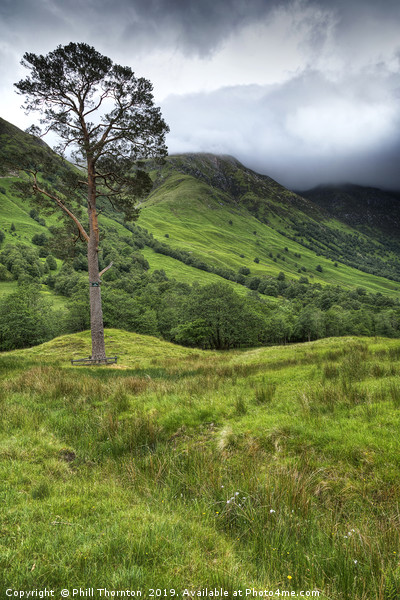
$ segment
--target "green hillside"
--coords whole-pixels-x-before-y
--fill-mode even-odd
[[[69,589],[71,597],[74,589],[141,590],[143,598],[152,598],[150,589],[168,590],[170,596],[183,597],[184,590],[223,589],[232,598],[253,588],[258,591],[318,592],[321,600],[377,600],[397,597],[400,592],[398,488],[399,451],[400,349],[398,340],[353,338],[322,340],[308,344],[217,353],[194,350],[118,330],[106,330],[106,343],[110,351],[119,355],[118,365],[108,368],[70,367],[68,359],[86,354],[90,346],[89,332],[62,337],[35,348],[0,354],[0,458],[2,518],[0,544],[0,580],[5,590]]]
[[[236,270],[245,265],[256,275],[277,275],[281,270],[294,280],[305,273],[316,282],[353,287],[362,286],[372,292],[398,293],[400,287],[398,283],[377,275],[383,254],[396,279],[400,278],[400,255],[388,250],[372,237],[358,234],[349,226],[326,216],[317,206],[287,190],[269,178],[254,173],[232,158],[209,155],[184,155],[170,157],[165,167],[157,173],[155,189],[142,205],[139,222],[159,239],[168,235],[166,242],[170,247],[190,250],[208,264]],[[351,267],[353,254],[358,256],[360,268]],[[296,235],[300,230],[307,231],[308,237]],[[347,255],[346,264],[340,262]],[[323,272],[316,271],[319,264]],[[347,251],[342,248],[349,244]]]
[[[344,211],[337,210],[336,220],[332,211],[328,213],[320,200],[316,203],[296,195],[266,176],[260,175],[246,168],[233,158],[210,155],[191,155],[169,156],[165,166],[154,171],[155,187],[147,200],[142,203],[139,224],[170,247],[187,250],[210,266],[236,270],[241,267],[249,267],[254,274],[275,276],[282,271],[294,280],[305,273],[315,282],[352,287],[361,286],[370,291],[393,294],[399,292],[400,262],[398,245],[389,248],[382,243],[379,228],[375,232],[370,228],[368,234],[355,231],[344,219]],[[44,143],[22,132],[0,118],[0,168],[4,170],[0,188],[0,227],[5,235],[5,241],[30,243],[34,234],[44,232],[40,225],[29,217],[30,203],[17,197],[11,188],[15,179],[1,167],[10,148],[18,147],[23,152],[33,152],[36,143],[43,147]],[[108,206],[106,212],[114,228],[122,238],[124,232],[121,225],[115,221],[116,213]],[[161,257],[147,253],[151,269],[163,269]],[[169,269],[171,276],[179,276],[180,265],[172,263]],[[400,211],[392,202],[390,215],[392,223]],[[57,218],[46,217],[46,226],[57,224]],[[183,279],[198,280],[199,274],[194,272],[191,279],[189,270]],[[362,216],[362,206],[359,201],[352,209]],[[215,279],[204,272],[201,279],[210,283]],[[13,223],[16,229],[14,233],[9,232]],[[374,214],[370,210],[369,221],[373,220]],[[103,224],[111,223],[103,218]],[[323,271],[316,270],[319,264]]]
[[[320,199],[316,202],[291,192],[269,177],[255,173],[231,157],[206,154],[186,154],[168,157],[163,164],[146,163],[153,180],[153,191],[141,202],[138,222],[129,223],[105,200],[99,202],[101,234],[99,261],[101,270],[113,261],[113,266],[102,279],[105,325],[158,336],[170,341],[203,348],[227,348],[303,341],[338,335],[383,335],[397,338],[400,334],[400,247],[395,234],[383,235],[381,227],[355,228],[346,217],[347,211],[329,211]],[[34,161],[39,149],[43,168],[40,177],[50,190],[65,190],[63,184],[74,167],[61,159],[39,140],[0,119],[0,347],[4,350],[38,343],[60,334],[85,330],[89,325],[87,294],[87,260],[85,244],[79,240],[69,221],[60,221],[58,211],[40,208],[26,190],[21,193],[22,175],[10,167],[10,158]],[[80,194],[68,197],[85,226],[85,200]],[[369,221],[382,210],[376,203],[369,202]],[[361,205],[354,201],[352,210],[361,212]],[[48,314],[47,322],[40,316],[44,311]],[[392,205],[393,220],[397,204]],[[26,322],[18,316],[26,314]]]

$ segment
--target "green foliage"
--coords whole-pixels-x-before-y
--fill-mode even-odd
[[[338,267],[337,259],[343,264],[363,272],[381,276],[395,281],[399,281],[398,269],[399,265],[398,255],[400,248],[395,238],[381,236],[378,232],[358,233],[344,229],[330,229],[312,221],[298,220],[294,227],[294,239],[308,249],[334,261],[334,266]]]
[[[54,281],[54,289],[56,293],[67,297],[71,297],[80,291],[78,290],[87,289],[88,285],[86,277],[75,272],[69,264],[65,264],[57,274]]]
[[[86,330],[90,328],[90,312],[88,298],[88,291],[82,284],[70,298],[67,304],[67,312],[64,321],[64,327],[66,331],[73,333]]]
[[[8,270],[5,265],[1,264],[0,265],[0,281],[9,281],[11,278],[12,280],[12,275]]]
[[[181,323],[171,330],[170,334],[172,339],[174,339],[176,343],[187,346],[191,346],[203,348],[207,348],[210,343],[210,338],[212,338],[212,328],[204,318],[195,318],[183,323]]]
[[[29,211],[29,215],[30,217],[41,225],[45,227],[46,225],[46,223],[44,219],[40,217],[36,209],[32,209]],[[33,243],[37,243],[35,242],[32,240]],[[42,244],[37,244],[40,245]]]
[[[297,338],[303,341],[307,340],[310,341],[323,337],[324,331],[324,320],[322,311],[311,306],[307,306],[300,311],[296,323],[294,332]]]
[[[11,294],[0,301],[0,350],[10,350],[16,348],[22,348],[39,344],[52,338],[60,332],[60,328],[56,322],[56,317],[50,305],[45,299],[41,297],[38,289],[34,286],[29,286],[21,285],[16,293]]]
[[[18,279],[21,276],[27,275],[35,279],[37,279],[41,277],[43,273],[43,267],[38,255],[37,251],[33,248],[19,244],[15,246],[8,243],[0,253],[0,263],[5,266],[12,275],[14,279]]]
[[[147,307],[145,303],[135,299],[123,290],[110,290],[103,295],[104,319],[105,325],[109,327],[117,327],[143,334],[154,335],[158,334],[157,318],[155,310]]]
[[[172,336],[177,335],[180,342],[196,346],[201,338],[201,346],[206,348],[225,349],[241,346],[249,346],[258,342],[258,335],[262,322],[258,315],[248,306],[244,299],[238,297],[230,287],[224,284],[212,284],[212,285],[196,288],[182,307],[182,312],[186,324],[171,332]]]
[[[32,243],[38,246],[43,246],[47,243],[48,239],[46,235],[47,234],[41,233],[43,234],[35,234],[32,238]]]
[[[57,270],[57,263],[55,257],[52,255],[50,254],[46,256],[46,260],[45,263],[51,271],[52,270]]]

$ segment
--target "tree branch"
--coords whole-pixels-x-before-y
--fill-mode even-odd
[[[99,277],[100,277],[108,270],[113,266],[113,262],[110,263],[110,264],[101,271],[99,273]]]
[[[104,99],[110,97],[109,92],[107,89],[106,91],[102,93],[98,102],[94,107],[87,111],[83,113],[83,116],[86,117],[93,112],[94,112],[100,107],[103,102]],[[92,129],[92,131],[91,134],[93,131]]]
[[[31,173],[32,176],[33,174],[34,182],[32,186],[34,191],[42,194],[54,201],[75,223],[80,233],[87,243],[89,242],[89,237],[87,233],[82,225],[77,218],[64,204],[58,197],[51,194],[38,186],[36,173]]]

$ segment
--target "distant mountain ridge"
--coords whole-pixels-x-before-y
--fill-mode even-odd
[[[339,219],[351,226],[362,230],[366,228],[378,228],[387,233],[399,238],[400,226],[400,191],[387,191],[372,187],[366,187],[351,184],[339,185],[319,186],[300,193],[308,199],[332,216]]]

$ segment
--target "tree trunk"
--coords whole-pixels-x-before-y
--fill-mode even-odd
[[[104,337],[104,331],[102,307],[98,257],[98,252],[99,236],[94,179],[92,181],[92,185],[90,185],[90,171],[89,174],[89,196],[88,200],[89,232],[90,230],[88,245],[88,266],[89,282],[90,304],[91,334],[92,342],[92,353],[91,358],[100,361],[104,361],[106,357]]]

